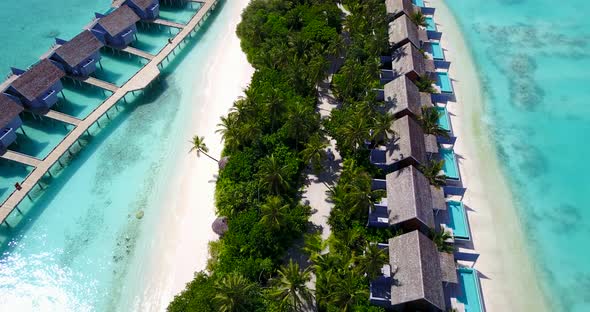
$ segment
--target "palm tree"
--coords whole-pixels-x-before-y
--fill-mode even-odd
[[[281,165],[274,155],[270,155],[263,159],[260,167],[259,176],[260,176],[262,185],[267,187],[271,193],[275,194],[279,194],[279,192],[287,190],[289,187],[287,180],[286,172],[287,168],[285,165]]]
[[[224,140],[227,146],[234,148],[240,145],[240,138],[238,125],[237,120],[237,112],[232,112],[227,115],[227,117],[221,117],[221,122],[217,124],[218,129],[214,132],[221,134],[223,142]]]
[[[305,162],[310,164],[315,174],[318,175],[323,168],[322,162],[326,159],[326,153],[325,149],[328,145],[327,140],[319,134],[316,133],[310,137],[305,147],[301,152],[301,155]]]
[[[297,147],[299,142],[307,139],[310,133],[314,126],[318,124],[314,114],[313,108],[305,103],[300,102],[296,102],[291,104],[288,108],[287,115],[287,120],[285,124],[287,130],[290,138],[294,139]]]
[[[334,289],[328,294],[328,301],[339,308],[339,310],[344,312],[351,311],[358,302],[361,302],[367,299],[369,295],[369,291],[363,280],[351,272],[347,272],[342,279],[339,279],[337,283],[333,285]]]
[[[451,234],[443,229],[439,230],[441,231],[431,231],[431,238],[437,247],[438,251],[440,252],[453,253],[455,249],[453,244],[450,242],[452,238]]]
[[[362,273],[367,275],[371,281],[376,278],[381,274],[381,270],[384,264],[388,263],[389,259],[388,255],[383,249],[379,248],[377,244],[373,243],[374,244],[369,243],[366,247],[363,255],[357,257],[357,264],[356,268]]]
[[[346,148],[350,148],[352,151],[356,151],[364,145],[366,139],[369,138],[369,127],[367,123],[366,115],[357,113],[349,119],[347,123],[342,126],[339,131],[343,139],[343,144]]]
[[[278,278],[273,281],[273,288],[270,292],[271,297],[279,301],[283,309],[287,311],[302,311],[305,307],[309,307],[312,303],[313,297],[313,292],[305,285],[311,278],[311,273],[309,269],[301,270],[298,264],[291,259],[290,260],[288,266],[283,266],[278,272]]]
[[[318,232],[313,234],[305,234],[304,239],[304,246],[302,249],[303,252],[308,255],[310,260],[315,263],[318,258],[321,254],[325,247],[325,243],[322,239],[321,235]]]
[[[424,106],[421,108],[422,114],[418,117],[419,121],[424,133],[442,137],[449,138],[450,136],[448,131],[440,127],[439,123],[439,119],[441,115],[437,108],[433,106]]]
[[[426,17],[420,12],[415,12],[410,15],[410,18],[416,25],[426,27],[427,25],[426,21]]]
[[[272,196],[268,198],[266,203],[261,206],[261,214],[262,216],[259,222],[264,225],[270,228],[274,229],[278,229],[282,225],[286,215],[288,214],[289,204],[284,204],[282,199],[278,196]]]
[[[394,122],[395,118],[392,114],[388,113],[384,113],[382,114],[377,114],[374,118],[374,124],[373,128],[372,139],[375,144],[381,144],[387,141],[391,136],[392,138],[395,133],[392,127]]]
[[[414,82],[415,84],[418,88],[420,92],[432,93],[436,93],[436,91],[432,85],[434,84],[434,81],[424,74],[423,76],[419,76]]]
[[[436,186],[434,187],[439,188],[446,185],[446,176],[443,171],[444,165],[444,160],[431,160],[427,165],[419,167],[420,169],[426,178],[427,178],[431,185]]]
[[[232,273],[215,282],[214,287],[217,293],[213,299],[219,311],[227,312],[240,311],[248,311],[252,302],[252,298],[257,295],[257,289],[256,285],[237,273]]]
[[[218,163],[219,161],[208,154],[209,150],[204,141],[204,137],[200,137],[197,135],[195,135],[190,142],[192,145],[190,151],[189,149],[189,153],[195,151],[197,155],[199,158],[201,153]]]

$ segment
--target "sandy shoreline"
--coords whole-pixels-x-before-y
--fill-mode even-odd
[[[205,269],[208,253],[208,242],[217,238],[211,229],[211,224],[215,218],[214,193],[216,176],[218,168],[216,163],[204,156],[199,159],[195,154],[181,153],[170,158],[170,162],[176,160],[174,174],[168,184],[157,221],[153,232],[158,233],[149,244],[152,252],[149,256],[147,269],[142,278],[143,292],[135,301],[135,311],[164,311],[174,296],[184,289],[186,283],[192,280],[194,272]],[[220,135],[215,132],[221,116],[226,115],[235,100],[243,94],[243,89],[247,87],[254,71],[240,47],[240,43],[235,31],[242,11],[250,0],[233,0],[224,4],[222,14],[230,14],[229,22],[224,21],[223,30],[216,32],[216,42],[205,63],[206,67],[194,72],[194,82],[191,102],[198,106],[189,117],[190,125],[185,133],[177,134],[184,138],[184,150],[189,151],[190,147],[189,140],[194,135],[204,136],[211,155],[218,158],[223,148]]]
[[[464,199],[470,225],[474,250],[480,255],[474,266],[481,274],[480,278],[485,305],[488,311],[545,311],[547,306],[526,246],[520,222],[513,203],[511,193],[500,169],[494,146],[489,138],[489,134],[482,119],[484,103],[481,86],[476,68],[460,29],[451,12],[442,1],[430,1],[429,5],[436,9],[434,17],[438,30],[443,33],[441,43],[447,60],[451,62],[449,74],[452,79],[457,102],[448,102],[448,107],[454,132],[458,138],[455,147],[463,182],[467,189]],[[459,249],[464,252],[473,253],[470,249]]]

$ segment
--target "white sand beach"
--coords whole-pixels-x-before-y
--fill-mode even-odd
[[[143,278],[143,294],[136,300],[135,309],[139,311],[164,311],[174,296],[184,289],[186,283],[192,280],[194,273],[205,269],[208,256],[208,242],[217,239],[210,226],[216,217],[214,202],[215,178],[218,172],[217,164],[206,156],[197,157],[195,153],[187,154],[191,147],[188,141],[194,135],[204,136],[212,157],[219,158],[223,147],[220,135],[215,132],[221,116],[226,115],[234,102],[248,85],[254,71],[241,50],[239,40],[235,32],[241,17],[241,13],[250,0],[234,0],[226,2],[223,8],[225,14],[230,14],[230,22],[222,26],[223,30],[217,33],[217,42],[206,60],[206,67],[194,71],[195,81],[206,81],[206,84],[195,84],[192,92],[194,105],[199,105],[200,109],[195,109],[187,132],[178,134],[186,141],[185,153],[174,155],[170,161],[177,160],[176,171],[168,185],[167,196],[163,198],[162,214],[157,221],[154,231],[156,235],[151,243],[148,268]]]
[[[454,132],[458,138],[455,147],[463,182],[467,189],[464,199],[472,235],[474,251],[463,248],[459,250],[468,253],[476,253],[480,255],[474,266],[481,274],[480,278],[486,311],[544,311],[547,306],[535,274],[535,269],[528,254],[522,230],[509,188],[500,170],[495,148],[489,138],[485,123],[482,118],[484,106],[481,86],[475,64],[458,25],[449,9],[440,1],[429,1],[428,5],[436,9],[434,17],[438,30],[443,33],[441,43],[447,60],[451,63],[449,72],[456,96],[456,102],[449,102],[448,107]]]

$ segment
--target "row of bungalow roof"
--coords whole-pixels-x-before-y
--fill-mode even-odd
[[[159,0],[124,0],[121,5],[113,9],[106,15],[96,13],[96,18],[87,29],[68,41],[56,38],[56,45],[49,51],[48,56],[26,70],[12,68],[12,74],[7,82],[8,86],[4,90],[0,90],[0,155],[16,140],[16,131],[22,124],[19,114],[25,109],[38,113],[47,112],[58,100],[58,95],[63,89],[61,79],[67,75],[85,78],[91,75],[95,70],[101,59],[100,49],[106,45],[116,48],[125,48],[134,40],[137,31],[136,23],[141,20],[153,20],[159,17]]]
[[[433,60],[428,58],[420,51],[429,41],[426,30],[418,27],[408,17],[419,9],[409,0],[386,0],[387,13],[394,19],[389,26],[389,36],[393,55],[381,58],[392,65],[384,79],[385,84],[379,97],[384,101],[386,110],[395,116],[394,128],[395,136],[384,146],[377,147],[371,151],[371,162],[388,172],[384,180],[373,179],[373,189],[385,189],[387,196],[373,206],[369,214],[368,226],[379,227],[392,227],[403,230],[404,234],[390,239],[387,244],[380,244],[380,248],[388,249],[390,262],[382,270],[382,275],[371,283],[371,302],[389,309],[401,311],[444,311],[450,306],[460,311],[466,309],[465,304],[452,297],[457,295],[454,289],[445,286],[459,284],[458,272],[453,254],[439,252],[434,242],[427,237],[433,231],[450,230],[455,239],[470,239],[462,203],[447,200],[443,189],[432,186],[419,168],[431,159],[443,159],[447,164],[444,169],[448,184],[461,187],[460,176],[452,149],[442,148],[440,142],[444,140],[433,135],[426,135],[417,119],[422,113],[422,106],[434,107],[431,94],[420,92],[413,81],[424,75],[431,75],[436,72]],[[445,125],[450,132],[451,128],[447,118]],[[472,304],[472,311],[479,310]]]

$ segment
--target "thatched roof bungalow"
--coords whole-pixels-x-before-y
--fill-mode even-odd
[[[159,0],[126,0],[124,3],[128,6],[143,20],[153,20],[159,18],[159,8],[160,10]]]
[[[92,26],[91,30],[104,44],[119,48],[124,48],[134,41],[137,30],[136,24],[140,19],[138,15],[127,5],[122,5],[111,12],[107,15],[103,15],[98,13],[95,14],[98,19],[96,23]]]
[[[393,77],[394,79],[400,76],[405,75],[412,80],[416,80],[419,76],[423,76],[434,71],[434,64],[433,60],[426,59],[423,53],[418,50],[415,46],[408,42],[397,49],[392,54],[392,65]]]
[[[439,258],[440,255],[434,243],[423,234],[417,231],[414,231],[389,239],[389,249],[390,265],[396,268],[391,287],[391,304],[395,309],[409,311],[446,311],[446,306],[443,288],[443,281]]]
[[[71,75],[76,76],[87,77],[96,70],[96,64],[101,60],[100,50],[104,45],[96,36],[89,31],[85,30],[73,38],[69,41],[58,39],[55,40],[59,45],[51,55],[50,59],[61,64],[66,72]]]
[[[16,68],[12,68],[13,73],[19,76],[10,85],[5,92],[15,97],[27,108],[33,110],[46,110],[53,106],[58,100],[58,93],[62,91],[63,87],[61,80],[65,75],[64,71],[50,60],[44,59],[25,71]]]
[[[422,106],[432,106],[430,94],[419,91],[415,84],[405,75],[391,81],[384,85],[383,93],[384,95],[385,106],[388,112],[392,114],[397,118],[407,115],[421,116],[421,112]]]
[[[22,124],[19,114],[20,115],[24,108],[8,95],[0,93],[0,153],[3,153],[10,145],[16,141],[16,131]]]
[[[415,167],[410,166],[386,175],[387,195],[387,205],[390,225],[401,228],[407,231],[416,230],[420,230],[427,234],[434,226],[434,217],[430,189],[428,181],[424,175]]]
[[[389,36],[389,42],[393,50],[409,42],[413,44],[417,48],[421,48],[423,42],[427,40],[427,35],[425,30],[420,28],[406,15],[401,15],[389,24],[388,30]]]
[[[418,10],[413,4],[411,0],[385,0],[386,9],[386,13],[391,17],[396,18],[404,14],[409,16]]]

